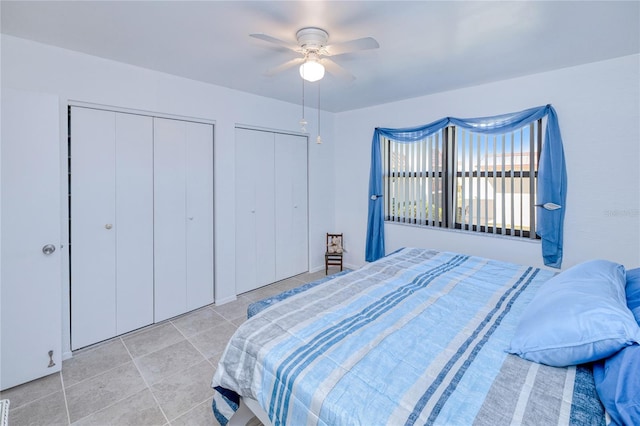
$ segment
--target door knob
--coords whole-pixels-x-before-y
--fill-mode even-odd
[[[109,230],[112,229],[112,224],[108,223],[109,224],[105,224],[105,229]]]
[[[55,250],[55,246],[52,244],[48,244],[42,247],[42,251],[45,255],[49,255],[53,253]]]

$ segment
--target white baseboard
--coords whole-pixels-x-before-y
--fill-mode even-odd
[[[236,299],[237,301],[237,296],[231,296],[221,299],[216,299],[214,303],[217,307],[218,306],[235,301]]]

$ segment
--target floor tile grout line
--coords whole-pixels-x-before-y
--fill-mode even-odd
[[[217,365],[213,365],[210,358],[208,357],[191,341],[189,336],[185,335],[178,327],[174,325],[179,332],[183,335],[187,342],[189,342],[204,359],[207,362],[212,366],[214,370],[214,374],[217,369]],[[209,397],[204,400],[188,410],[180,414],[174,418],[169,421],[169,425],[174,421],[192,411],[204,402],[208,401],[210,397]],[[237,331],[237,327],[230,321],[226,319],[223,315],[215,311],[213,312],[221,316],[223,320],[233,325]],[[181,373],[187,369],[184,369],[179,372],[173,374]],[[200,332],[204,332],[210,330],[210,328],[202,331]],[[190,337],[196,336],[201,333],[197,333]],[[212,380],[213,376],[209,379]],[[224,348],[222,352],[224,352]]]
[[[64,398],[65,408],[67,416],[68,424],[71,425],[71,420],[69,406],[67,399],[66,390],[64,384],[64,379],[62,375],[62,369],[58,374],[60,375],[60,379],[62,387],[63,396]]]
[[[169,343],[159,347],[154,350],[153,351],[144,353],[135,357],[131,354],[128,347],[127,347],[126,343],[123,338],[123,343],[132,358],[132,359],[139,358],[149,355],[160,350],[165,349],[179,342]],[[169,324],[170,325],[177,331],[181,334],[182,334],[178,327],[169,320],[164,320],[161,324],[165,325]]]
[[[176,327],[180,333],[184,336],[185,340],[192,346],[204,359],[206,361],[213,367],[214,371],[218,369],[218,366],[213,364],[210,357],[207,357],[191,340],[188,336],[184,334],[181,330]],[[191,337],[197,336],[198,334],[203,333],[217,327],[212,327],[195,334]],[[229,323],[234,326],[237,331],[238,327],[230,321],[223,317],[222,318],[223,320]],[[221,315],[214,311],[216,314]],[[224,352],[224,349],[221,351]],[[215,353],[218,354],[218,352]],[[213,376],[212,377],[213,380]]]
[[[127,399],[140,392],[145,389],[126,396],[100,409],[78,419],[72,423],[71,421],[70,412],[68,408],[68,404],[66,396],[66,389],[64,394],[65,396],[65,402],[67,409],[67,413],[69,420],[70,425],[104,410],[124,401]],[[150,392],[153,396],[152,392],[141,373],[134,359],[120,336],[118,336],[112,340],[120,340],[130,358],[129,362],[131,362],[136,369],[140,375],[146,387]],[[73,385],[69,386],[70,388],[86,381],[87,380],[94,378],[111,371],[125,364],[125,363],[120,364],[113,368],[100,373]],[[162,413],[162,410],[156,400],[156,402]],[[155,395],[154,398],[155,401]]]
[[[208,362],[214,369],[214,374],[216,369],[217,371],[217,365],[214,365],[211,361],[211,357],[207,357],[196,345],[187,338],[187,340],[196,350],[199,354],[203,356],[204,360]],[[225,349],[224,349],[219,353],[223,353],[226,348],[225,344]],[[214,355],[214,356],[218,354],[218,352],[217,351]]]
[[[217,363],[212,362],[212,358],[216,357],[215,356],[220,354],[222,356],[226,348],[221,351],[217,352],[210,358],[206,358],[207,361],[211,364],[214,369],[214,375],[216,370],[217,372],[217,367],[218,367]],[[212,377],[213,379],[213,376]]]
[[[208,358],[200,351],[178,327],[169,320],[168,320],[177,331],[183,336],[184,340],[188,343],[201,355],[203,359],[197,362],[190,364],[166,377],[162,378],[158,383],[172,376],[182,373],[187,370],[205,361],[211,365],[212,365]],[[143,375],[133,357],[133,362],[142,378],[145,384],[149,390],[167,422],[166,424],[172,424],[157,398],[153,391],[152,385],[149,383]],[[174,420],[186,413],[182,413],[173,420]],[[125,343],[125,348],[128,350]],[[142,356],[149,355],[146,354]],[[172,345],[166,346],[168,347]]]
[[[129,360],[116,365],[91,376],[87,377],[80,381],[69,385],[68,388],[71,388],[102,375],[106,373],[110,372],[116,369],[129,362],[133,362],[133,358],[124,344],[124,343],[121,342],[127,351],[128,354],[130,358]],[[61,372],[61,379],[62,377],[62,370]],[[118,339],[120,339],[119,336]]]
[[[152,387],[157,384],[173,376],[184,373],[185,371],[190,369],[194,367],[203,362],[207,362],[210,364],[207,359],[203,356],[204,359],[187,365],[183,368],[163,378],[157,382],[150,385],[148,383],[144,377],[143,378],[149,389],[151,393],[163,414],[167,420],[167,424],[172,423],[167,419],[169,419],[167,415],[162,408],[153,391]],[[171,421],[173,421],[187,412],[183,412]]]
[[[171,321],[172,324],[181,335],[187,340],[191,343],[193,344],[189,339],[189,338],[215,328],[221,324],[214,325],[209,327],[205,329],[200,330],[197,332],[189,336],[182,331],[179,326],[175,324]],[[228,319],[212,309],[210,309],[212,312],[221,317],[222,320],[226,322],[232,322],[228,320]]]
[[[141,377],[146,387],[149,391],[153,398],[156,404],[163,416],[166,421],[165,425],[166,424],[170,424],[169,421],[168,417],[164,411],[161,405],[153,392],[152,388],[151,387],[142,373],[142,372],[129,351],[129,350],[123,342],[123,344],[129,355],[132,359],[133,363]]]
[[[82,356],[93,352],[109,344],[120,340],[122,335],[117,335],[101,341],[96,342],[87,346],[77,349],[71,351],[72,357],[67,359],[72,359],[76,356]],[[130,332],[125,334],[135,333],[140,330],[149,326],[146,326],[139,329]]]
[[[183,336],[188,343],[203,357],[205,361],[206,361],[215,368],[216,370],[217,366],[213,365],[208,357],[191,341],[189,337],[184,334],[177,326],[176,328]],[[207,331],[209,330],[216,327],[212,327],[208,329],[200,332],[203,332]],[[201,333],[197,333],[192,336],[190,337],[192,337],[197,335]],[[224,320],[228,322],[226,319]],[[183,371],[185,370],[180,370]]]
[[[21,405],[15,406],[15,402],[11,404],[11,411],[14,412],[17,410],[22,409],[28,406],[44,399],[60,391],[58,390],[56,391],[50,392],[37,398],[25,403]],[[67,402],[64,392],[64,386],[62,389],[62,395],[65,400],[65,406]],[[60,379],[62,382],[62,376],[61,372],[53,373],[54,374],[60,374]],[[69,412],[67,409],[67,419],[69,419]],[[6,399],[4,395],[2,399]],[[6,398],[10,401],[12,399]],[[17,386],[22,386],[21,384]],[[23,383],[23,385],[25,384],[27,383]],[[34,379],[37,380],[39,379]]]
[[[233,321],[244,317],[246,314],[246,313],[242,316],[237,317],[233,318],[228,318],[222,314],[220,312],[219,315],[221,315],[225,321],[226,321],[233,324]]]
[[[170,421],[169,420],[169,424],[172,424],[173,421],[175,421],[181,417],[193,411],[199,407],[201,405],[209,401],[212,397],[208,397],[200,402],[196,403],[193,407],[186,411],[182,413]],[[212,413],[213,415],[213,410]]]
[[[10,407],[12,411],[25,407],[35,402],[42,400],[42,399],[50,396],[59,391],[53,391],[34,399],[20,405],[16,406],[14,402],[12,402]],[[8,399],[11,401],[11,398],[7,398],[3,395],[1,399]]]
[[[127,333],[117,336],[116,337],[121,339],[122,343],[127,346],[125,339],[128,339],[132,337],[137,336],[166,325],[171,324],[176,330],[180,331],[177,326],[173,322],[175,319],[185,317],[194,312],[195,310],[170,318],[166,319],[156,323],[152,323]],[[212,304],[199,308],[195,309],[197,310],[214,306]],[[167,347],[172,345],[169,344],[158,349],[160,349]],[[147,355],[145,354],[139,356]],[[134,358],[132,354],[132,358]]]
[[[96,414],[108,409],[121,403],[141,392],[145,390],[150,390],[147,388],[139,390],[139,391],[115,401],[109,405],[104,407],[85,416],[78,419],[72,423],[69,424],[72,425],[80,421],[88,418]],[[166,420],[166,415],[165,418]]]
[[[45,394],[35,399],[29,401],[20,405],[16,406],[15,403],[11,403],[11,410],[14,411],[20,409],[29,405],[33,403],[37,402],[58,392],[61,390],[56,390]],[[51,374],[58,374],[60,378],[63,394],[65,398],[65,405],[66,403],[66,395],[64,392],[64,387],[62,375],[61,371]],[[16,386],[16,387],[25,385],[31,382],[28,382],[21,385]],[[4,395],[2,399],[6,399]],[[37,378],[32,381],[38,380]],[[5,392],[7,391],[2,391]],[[6,398],[9,399],[11,398]]]

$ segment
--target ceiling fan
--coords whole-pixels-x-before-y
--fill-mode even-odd
[[[371,36],[333,44],[328,44],[329,35],[325,30],[314,27],[305,27],[296,32],[296,43],[281,40],[263,33],[250,34],[251,37],[280,45],[302,55],[266,72],[270,76],[300,64],[300,74],[303,79],[313,82],[323,78],[325,69],[330,73],[340,78],[350,81],[356,78],[351,73],[329,58],[335,56],[362,50],[376,49],[380,44]]]

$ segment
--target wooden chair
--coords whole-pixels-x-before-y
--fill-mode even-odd
[[[340,266],[340,271],[344,270],[343,269],[343,233],[337,234],[327,233],[326,236],[325,269],[325,273],[327,276],[329,266]]]

